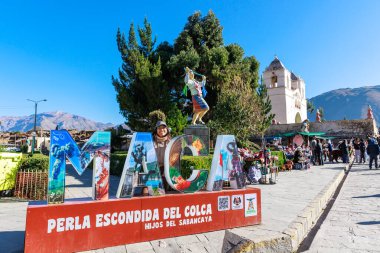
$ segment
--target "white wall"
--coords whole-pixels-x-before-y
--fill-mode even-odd
[[[291,72],[284,68],[272,71],[265,71],[263,74],[263,81],[268,89],[268,94],[271,101],[272,107],[272,113],[276,114],[275,120],[284,124],[295,123],[295,118],[298,111],[301,116],[301,121],[307,119],[307,108],[305,96],[305,85],[304,80],[300,78],[296,81],[291,81]],[[297,91],[300,93],[301,107],[300,109],[295,107],[295,94]],[[277,87],[272,87],[271,83],[273,75],[277,75]]]

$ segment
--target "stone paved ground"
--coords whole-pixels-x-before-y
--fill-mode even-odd
[[[262,225],[251,226],[226,230],[159,240],[97,250],[88,252],[126,252],[130,253],[175,252],[224,252],[236,248],[236,245],[254,242],[259,244],[265,241],[265,244],[270,244],[265,251],[256,250],[253,252],[289,252],[293,250],[290,239],[285,243],[281,242],[285,237],[290,238],[284,232],[296,219],[308,219],[311,217],[303,217],[305,208],[322,192],[339,176],[343,176],[344,164],[329,164],[322,167],[316,166],[309,170],[303,171],[281,172],[277,185],[254,185],[262,190]]]
[[[313,241],[310,248],[309,252],[319,252],[323,253],[327,252],[380,252],[380,170],[368,170],[368,164],[363,165],[353,165],[353,166],[332,208]]]
[[[335,180],[343,174],[343,164],[332,164],[322,167],[316,166],[309,170],[303,171],[281,172],[277,185],[257,185],[262,191],[262,207],[263,219],[261,225],[251,226],[233,229],[179,237],[162,240],[141,243],[96,250],[91,252],[138,252],[143,253],[156,252],[225,252],[240,244],[249,243],[260,243],[264,241],[270,242],[269,249],[265,252],[289,252],[293,249],[288,234],[283,232],[297,220],[310,220],[310,215],[305,215],[305,209]],[[0,252],[21,252],[23,248],[24,233],[25,225],[26,203],[6,203],[0,202]],[[75,174],[72,169],[68,169],[69,174],[66,179],[66,198],[87,198],[91,196],[91,170],[86,171],[84,175],[80,177]],[[120,178],[111,177],[111,196],[115,194]]]
[[[23,252],[24,244],[24,239],[26,216],[26,211],[28,203],[24,201],[22,202],[9,199],[0,199],[0,253],[10,253]],[[82,176],[78,176],[73,168],[69,168],[70,164],[67,168],[66,185],[65,194],[66,199],[73,199],[80,198],[91,199],[91,194],[92,170],[86,170]],[[110,195],[115,196],[120,177],[111,176],[110,189]]]
[[[14,253],[17,252],[23,252],[24,244],[25,217],[26,215],[27,202],[19,202],[7,200],[8,201],[0,200],[0,252]]]

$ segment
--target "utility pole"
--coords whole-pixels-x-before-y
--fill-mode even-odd
[[[26,100],[32,102],[35,104],[34,124],[34,129],[32,135],[33,139],[32,140],[32,157],[34,153],[35,144],[36,128],[36,120],[37,110],[37,106],[39,102],[45,102],[48,100],[46,99],[45,99],[37,101],[29,99]]]

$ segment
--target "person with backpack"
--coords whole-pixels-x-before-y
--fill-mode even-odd
[[[374,161],[376,170],[378,167],[378,156],[380,152],[379,147],[379,146],[376,139],[372,137],[371,136],[368,140],[367,153],[369,156],[369,168],[371,171],[373,162]]]

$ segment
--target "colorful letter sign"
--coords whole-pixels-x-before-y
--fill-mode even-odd
[[[218,136],[210,173],[206,168],[200,169],[193,169],[189,178],[185,179],[181,173],[181,159],[183,155],[197,156],[202,155],[208,155],[208,151],[204,143],[199,137],[191,135],[183,135],[174,138],[170,141],[166,149],[164,162],[165,166],[165,178],[169,185],[175,190],[186,193],[196,192],[203,188],[207,182],[207,191],[214,191],[221,190],[225,181],[229,181],[232,188],[240,189],[245,187],[245,178],[243,173],[234,135],[224,135]],[[81,175],[90,162],[94,158],[93,199],[108,199],[110,155],[110,132],[95,132],[81,150],[66,130],[51,131],[50,159],[48,193],[48,203],[62,203],[64,199],[64,191],[66,156],[71,162],[75,170]],[[157,196],[165,194],[161,175],[151,133],[134,133],[124,167],[117,193],[117,198],[129,198],[135,196]]]
[[[173,138],[167,146],[164,159],[166,180],[171,187],[181,192],[194,194],[165,194],[151,133],[135,133],[132,139],[117,194],[120,198],[147,195],[164,195],[155,197],[140,197],[107,201],[83,201],[58,205],[29,205],[27,212],[25,243],[25,252],[57,252],[74,252],[160,239],[169,237],[193,234],[256,224],[261,223],[261,189],[243,189],[214,192],[195,192],[204,188],[208,175],[208,170],[193,170],[188,180],[181,176],[181,157],[188,155],[196,156],[208,155],[208,150],[199,137],[190,135],[185,135]],[[80,175],[94,157],[94,194],[96,199],[104,199],[108,197],[108,180],[110,149],[110,132],[96,132],[80,151],[67,130],[51,131],[50,165],[49,176],[48,203],[63,203],[64,195],[65,165],[67,157]],[[244,179],[234,137],[233,135],[218,136],[209,182],[212,190],[221,190],[223,181],[229,180],[233,188],[244,188]]]
[[[207,191],[218,191],[222,189],[224,181],[229,181],[232,188],[236,189],[240,189],[245,187],[245,179],[240,160],[234,135],[218,135],[215,147],[214,155],[213,157],[210,175],[207,182]]]
[[[61,203],[64,201],[65,183],[66,157],[67,157],[79,175],[81,175],[92,160],[94,159],[93,166],[93,199],[100,200],[104,200],[108,199],[109,181],[110,151],[110,132],[95,132],[84,146],[80,150],[76,143],[71,136],[66,130],[52,130],[51,135],[49,171],[48,194],[48,203]]]
[[[209,154],[205,145],[199,137],[191,135],[183,135],[173,138],[169,143],[166,149],[165,154],[165,177],[168,183],[172,188],[185,193],[194,192],[198,191],[203,188],[206,182],[208,174],[208,170],[193,170],[191,175],[188,179],[184,179],[181,174],[180,161],[182,156],[188,152],[194,156],[205,155]]]
[[[164,195],[165,193],[163,186],[161,174],[159,169],[155,150],[151,133],[142,133],[140,132],[133,135],[128,153],[117,193],[117,198],[123,198],[144,195],[144,189],[147,189],[149,195],[154,196]]]

